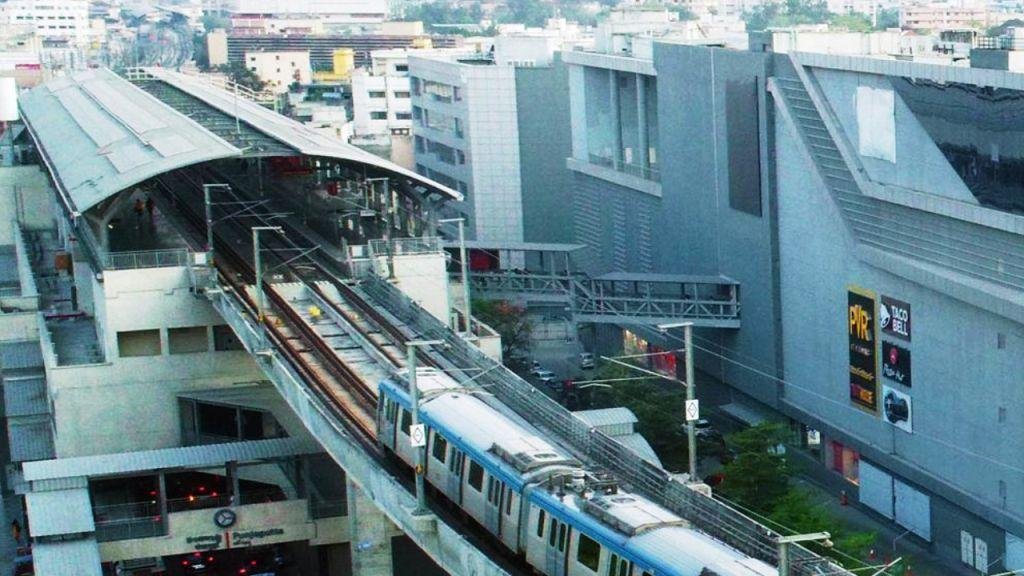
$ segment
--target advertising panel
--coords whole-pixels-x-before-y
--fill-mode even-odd
[[[911,308],[909,303],[903,302],[883,295],[881,298],[881,306],[879,314],[879,323],[883,332],[887,334],[907,341],[911,341]]]
[[[911,370],[911,351],[898,345],[886,341],[882,341],[882,373],[884,377],[907,387],[912,387]]]
[[[887,386],[883,386],[883,417],[889,423],[903,430],[908,433],[913,433],[912,418],[912,409],[911,396],[903,392]]]
[[[878,393],[877,372],[876,311],[875,295],[871,292],[850,288],[848,292],[848,323],[850,399],[855,405],[873,412],[877,412],[877,397]]]

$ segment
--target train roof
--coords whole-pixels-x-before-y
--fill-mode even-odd
[[[689,526],[686,521],[642,496],[622,491],[612,494],[582,495],[572,492],[559,494],[537,489],[531,494],[531,499],[577,529],[584,530],[588,535],[606,546],[613,546],[620,555],[629,559],[640,568],[665,576],[704,576],[711,574],[722,576],[776,576],[776,569],[737,550]],[[604,515],[595,515],[592,510],[603,506],[606,511]]]
[[[578,467],[579,463],[566,451],[551,444],[537,429],[517,415],[506,409],[502,410],[485,402],[468,391],[460,388],[455,380],[438,371],[417,371],[417,383],[422,395],[420,413],[422,420],[481,463],[494,464],[501,472],[501,480],[519,490],[526,481],[525,476],[536,470],[550,466],[561,465]],[[390,381],[381,382],[381,388],[397,399],[407,409],[411,408],[405,388]]]

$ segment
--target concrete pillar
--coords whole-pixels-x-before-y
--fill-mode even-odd
[[[649,154],[649,136],[648,132],[646,83],[644,74],[635,74],[637,98],[637,109],[639,161],[640,165],[646,169],[650,167]]]
[[[353,576],[393,576],[391,537],[392,526],[390,522],[357,485],[346,478],[346,492],[348,517],[350,524],[350,542]]]
[[[609,76],[610,105],[611,109],[611,125],[614,149],[612,159],[617,170],[622,164],[623,147],[622,138],[620,95],[617,82],[618,76],[617,71],[609,69]]]

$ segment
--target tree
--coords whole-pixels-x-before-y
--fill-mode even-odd
[[[808,491],[797,488],[793,488],[777,501],[768,515],[770,520],[797,533],[811,533],[825,531],[830,533],[833,544],[833,548],[826,548],[813,544],[808,545],[818,552],[832,556],[844,562],[850,557],[861,559],[866,558],[870,549],[876,545],[877,533],[869,531],[852,531],[821,505],[814,502],[813,497]]]
[[[868,32],[872,30],[872,25],[870,19],[865,15],[858,13],[848,13],[850,14],[833,15],[829,22],[830,28],[838,30],[843,30],[851,32]]]
[[[218,66],[217,71],[226,74],[233,82],[257,92],[262,91],[265,87],[265,82],[253,71],[248,68],[241,62],[235,62],[230,64]]]
[[[727,443],[738,454],[734,460],[723,467],[724,479],[720,489],[723,493],[743,506],[762,513],[767,512],[787,493],[789,479],[791,471],[784,456],[776,448],[784,443],[787,434],[785,429],[780,423],[764,423],[746,429],[727,438]]]
[[[892,28],[900,28],[899,8],[888,8],[877,11],[875,20],[876,20],[875,30],[884,30]]]
[[[478,24],[483,17],[480,3],[476,2],[468,7],[457,5],[449,0],[435,0],[406,8],[403,16],[405,20],[422,21],[427,27],[442,24]]]
[[[226,17],[217,15],[211,12],[206,12],[202,17],[201,22],[205,31],[209,32],[216,29],[227,29],[230,25],[230,20]]]
[[[507,0],[504,6],[497,11],[496,20],[503,23],[521,23],[527,26],[543,26],[548,18],[553,17],[555,13],[554,6],[543,0]]]
[[[986,32],[986,36],[995,37],[1001,36],[1007,33],[1008,28],[1015,27],[1024,27],[1024,21],[1017,19],[1010,19],[997,26],[990,27]]]
[[[502,344],[502,355],[507,366],[513,370],[518,371],[524,370],[526,366],[526,361],[530,348],[530,337],[532,330],[532,326],[524,308],[502,300],[482,300],[472,302],[473,316],[491,327],[501,336]]]
[[[775,1],[766,2],[745,13],[744,17],[748,30],[762,30],[772,27],[782,27],[806,24],[818,24],[828,22],[830,15],[824,0],[784,0],[783,2]]]
[[[605,387],[587,388],[590,406],[594,408],[628,407],[638,419],[638,431],[649,443],[667,470],[684,471],[687,466],[687,446],[682,434],[684,421],[685,391],[679,383],[653,377],[643,378],[643,374],[618,364],[604,362],[595,373],[594,380],[609,380]]]

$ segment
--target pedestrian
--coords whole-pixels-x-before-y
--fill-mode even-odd
[[[14,519],[11,524],[12,535],[16,543],[16,544],[20,545],[21,541],[22,528],[18,520]]]
[[[138,220],[141,220],[145,209],[145,204],[141,198],[136,198],[133,206],[133,210],[135,213]]]

